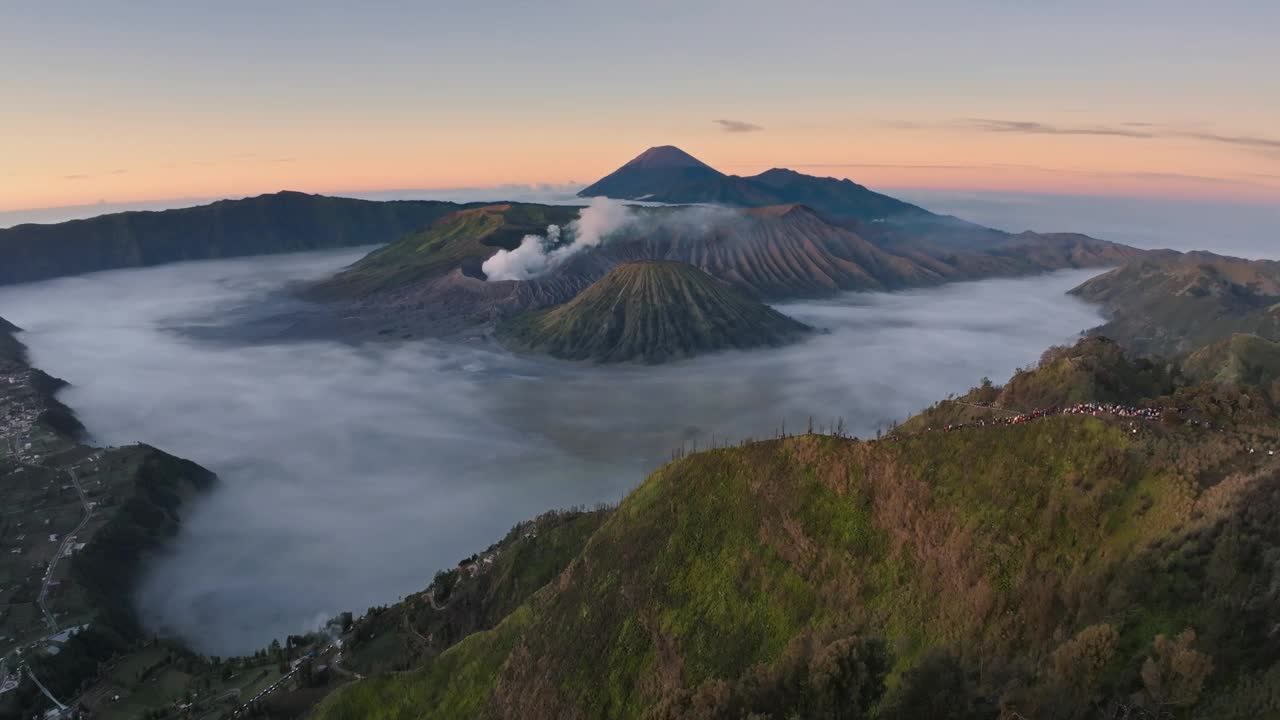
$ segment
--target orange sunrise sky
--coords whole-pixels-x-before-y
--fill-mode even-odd
[[[377,2],[357,8],[322,3],[224,4],[202,8],[149,4],[73,3],[9,10],[0,37],[0,82],[0,210],[247,195],[284,189],[331,193],[592,181],[653,144],[676,144],[726,173],[751,174],[777,165],[852,179],[874,187],[963,189],[1280,202],[1280,11],[1265,3],[1082,3],[1056,8],[991,0],[971,3],[742,3],[733,14],[705,4],[659,3],[655,5],[482,3],[450,9]]]

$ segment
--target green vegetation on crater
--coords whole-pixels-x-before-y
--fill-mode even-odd
[[[308,293],[324,299],[357,298],[431,279],[457,269],[481,278],[480,264],[499,249],[511,250],[518,247],[525,234],[544,234],[550,224],[565,224],[578,215],[578,207],[506,203],[466,209],[451,213],[432,224],[368,255],[350,268],[314,286]]]

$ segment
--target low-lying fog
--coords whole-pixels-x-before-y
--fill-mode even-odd
[[[101,444],[146,442],[205,465],[219,474],[224,484],[189,512],[173,550],[152,566],[139,595],[139,607],[154,630],[179,634],[204,652],[224,655],[252,650],[345,609],[360,611],[424,588],[435,571],[495,541],[517,522],[552,508],[617,500],[685,441],[770,436],[782,421],[796,431],[808,421],[844,417],[852,432],[863,436],[944,396],[1034,362],[1044,349],[1102,321],[1094,310],[1062,293],[1094,273],[1070,272],[1019,280],[996,280],[902,293],[850,295],[828,301],[784,304],[782,310],[832,332],[788,349],[717,355],[661,367],[594,367],[514,357],[492,346],[424,342],[356,347],[335,343],[248,345],[225,340],[228,333],[191,332],[295,279],[322,276],[358,258],[359,251],[346,251],[184,264],[113,272],[0,289],[0,315],[24,327],[36,364],[74,384],[63,394]]]

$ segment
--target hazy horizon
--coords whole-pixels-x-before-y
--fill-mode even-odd
[[[1280,204],[1271,203],[1176,200],[1157,198],[986,192],[958,190],[914,190],[906,188],[872,188],[942,214],[948,214],[1004,231],[1077,232],[1146,249],[1204,250],[1250,258],[1280,259]],[[502,185],[489,188],[461,188],[335,193],[340,196],[377,200],[429,199],[462,202],[512,201],[583,205],[588,201],[575,195],[581,185],[543,186]],[[0,212],[0,229],[28,222],[52,223],[132,210],[164,210],[208,203],[220,198],[199,199],[185,198],[151,203],[132,203]]]

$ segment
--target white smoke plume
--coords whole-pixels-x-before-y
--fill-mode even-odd
[[[482,270],[488,280],[527,280],[549,272],[583,250],[601,245],[611,235],[635,222],[636,216],[633,210],[623,202],[596,196],[568,226],[568,244],[561,244],[562,232],[558,225],[549,225],[546,235],[526,235],[516,249],[499,251],[483,263]]]
[[[553,248],[560,242],[561,230],[559,226],[553,224],[548,226],[545,236],[535,235],[526,235],[519,246],[513,250],[500,250],[482,265],[482,269],[489,280],[525,280],[540,275],[549,269],[549,248]]]

